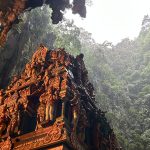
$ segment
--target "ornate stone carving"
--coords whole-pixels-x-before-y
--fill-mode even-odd
[[[41,44],[40,46],[33,56],[30,62],[29,61],[21,75],[14,78],[10,85],[6,91],[1,90],[0,93],[0,139],[4,141],[0,143],[0,145],[10,141],[5,139],[10,136],[12,143],[13,149],[23,150],[26,149],[39,149],[52,144],[66,141],[66,143],[70,143],[70,147],[74,150],[86,150],[90,149],[99,150],[102,144],[107,150],[114,150],[118,146],[116,138],[105,117],[105,114],[96,107],[94,91],[93,85],[88,80],[88,74],[83,61],[83,54],[78,55],[76,58],[66,53],[63,48],[50,51]]]
[[[40,103],[41,101],[44,105],[45,103],[45,119],[46,121],[53,120],[54,105],[54,99],[52,94],[52,90],[50,87],[47,92],[42,94],[40,98]]]
[[[12,145],[11,138],[9,136],[6,141],[0,143],[0,150],[11,150],[12,149]]]
[[[45,113],[46,109],[44,104],[40,104],[37,111],[37,123],[36,130],[42,127],[41,123],[44,122],[46,117],[44,116],[46,116]]]
[[[0,106],[0,138],[3,134],[5,130],[6,131],[7,126],[7,122],[6,109],[7,109],[6,105],[2,105],[4,106]]]
[[[0,91],[0,105],[4,104],[3,103],[3,97],[4,93],[2,89]]]
[[[59,124],[55,123],[53,126],[47,127],[49,128],[42,130],[43,129],[39,129],[32,140],[33,141],[25,141],[23,144],[21,143],[17,146],[14,148],[19,150],[30,149],[39,148],[46,145],[47,144],[54,143],[54,142],[66,139],[66,133],[64,132],[64,128],[63,124]],[[38,133],[41,136],[39,137],[38,138]],[[37,134],[37,138],[36,136]]]
[[[20,115],[18,107],[18,104],[13,104],[15,105],[10,106],[8,112],[8,116],[10,120],[10,122],[7,128],[7,134],[9,135],[13,135],[15,133],[20,133],[19,128],[18,130],[20,123]]]

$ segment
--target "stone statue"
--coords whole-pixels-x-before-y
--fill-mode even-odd
[[[52,89],[49,88],[47,92],[42,94],[40,97],[40,102],[45,104],[46,108],[45,106],[45,120],[47,121],[55,119],[53,118],[54,108],[54,101],[52,93]]]
[[[10,122],[7,129],[7,133],[8,135],[12,135],[17,132],[19,134],[19,130],[20,118],[20,114],[18,106],[18,104],[12,104],[14,105],[10,106],[8,114],[10,119]],[[17,131],[16,130],[17,127]]]
[[[12,142],[10,136],[8,136],[6,140],[0,143],[0,150],[12,150]]]
[[[0,105],[2,105],[4,101],[3,97],[4,93],[4,92],[1,88],[0,93]]]
[[[35,80],[36,78],[37,80],[37,76],[36,71],[33,67],[31,74],[32,74],[31,77],[31,78]]]
[[[38,108],[37,113],[37,123],[36,130],[42,127],[41,124],[42,123],[45,121],[45,105],[41,103]]]
[[[13,87],[17,81],[18,81],[19,77],[18,75],[15,75],[12,80],[10,84],[10,87]]]
[[[43,77],[44,81],[44,85],[46,90],[48,89],[49,83],[49,73],[47,69],[45,72],[44,79]]]
[[[77,126],[79,117],[79,108],[80,106],[79,101],[80,95],[77,89],[76,88],[75,84],[73,83],[72,82],[71,89],[71,93],[73,94],[73,98],[70,100],[72,108],[73,118],[73,131],[76,133]]]
[[[39,62],[40,64],[41,60],[41,56],[40,51],[41,49],[40,48],[33,54],[32,59],[32,63],[33,63],[36,62],[34,63]]]
[[[62,55],[59,56],[59,60],[60,64],[64,65],[65,63],[65,56],[62,52]]]
[[[54,118],[53,119],[54,107],[54,101],[51,90],[49,88],[47,95],[48,93],[48,98],[46,104],[46,118],[44,119],[49,120],[53,120]]]
[[[58,56],[57,55],[57,51],[52,51],[51,54],[51,60],[54,61],[56,60]]]
[[[25,69],[25,74],[27,78],[31,77],[32,72],[31,65],[28,63],[27,62]]]
[[[42,62],[45,62],[46,57],[48,50],[46,47],[41,44],[40,46],[41,48],[41,58]]]
[[[69,56],[68,54],[65,60],[65,66],[68,67],[71,63],[71,61]]]
[[[32,62],[36,62],[42,64],[43,64],[43,63],[45,60],[47,53],[48,49],[42,45],[40,45],[40,48],[34,53],[32,58]]]

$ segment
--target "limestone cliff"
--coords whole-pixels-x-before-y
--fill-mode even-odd
[[[42,6],[44,3],[48,5],[52,8],[53,12],[52,13],[52,17],[51,17],[54,24],[56,24],[60,21],[62,20],[63,16],[62,10],[63,12],[65,9],[66,8],[72,8],[73,13],[79,13],[81,17],[85,17],[86,15],[86,13],[85,0],[74,0],[72,4],[71,5],[69,0],[1,0],[0,3],[0,46],[3,46],[5,43],[7,36],[7,34],[11,28],[13,24],[19,22],[18,17],[22,12],[36,8]]]

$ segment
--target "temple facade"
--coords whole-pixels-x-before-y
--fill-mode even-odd
[[[62,49],[48,50],[45,46],[41,45],[33,55],[31,61],[27,63],[23,71],[20,75],[14,76],[6,90],[0,90],[0,150],[28,150],[32,149],[47,150],[120,150],[114,133],[105,117],[105,113],[100,110],[96,107],[94,88],[88,79],[88,73],[83,60],[84,55],[82,54],[75,57],[67,53]]]

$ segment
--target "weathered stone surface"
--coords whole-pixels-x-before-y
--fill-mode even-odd
[[[53,12],[52,13],[52,17],[51,17],[54,24],[56,24],[60,21],[62,20],[63,16],[62,12],[60,12],[65,10],[65,8],[72,8],[73,13],[79,13],[81,17],[85,17],[86,15],[86,13],[85,0],[74,0],[72,5],[71,5],[69,0],[1,0],[0,3],[0,46],[3,46],[6,40],[8,31],[10,30],[13,24],[18,22],[20,20],[17,20],[18,17],[20,13],[23,13],[23,11],[34,9],[34,8],[42,6],[44,3],[48,5],[52,8]]]

